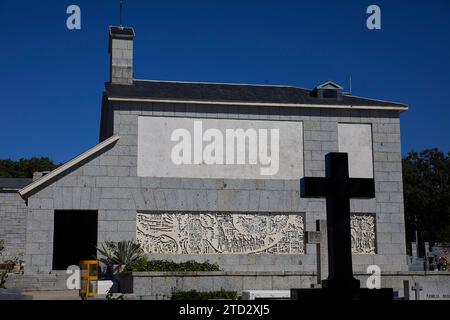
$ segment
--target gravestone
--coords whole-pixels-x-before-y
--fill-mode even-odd
[[[404,285],[404,300],[450,300],[450,279],[445,279],[448,277],[437,277],[434,279],[430,277],[420,277],[421,279],[416,280],[412,277],[411,279],[403,281]],[[413,295],[411,291],[415,291]]]
[[[423,288],[419,283],[415,282],[414,286],[412,286],[411,290],[415,291],[415,300],[420,300],[420,291],[424,290],[423,289]]]
[[[424,258],[419,257],[418,237],[418,233],[416,230],[415,235],[415,241],[410,243],[411,249],[411,256],[408,256],[408,270],[411,271],[423,271],[427,269],[425,269],[426,263],[426,254]]]
[[[290,291],[288,290],[243,290],[242,293],[242,300],[265,300],[263,299],[272,300],[289,300],[290,298]]]
[[[430,269],[430,255],[429,248],[430,250],[429,242],[424,242],[424,248],[425,266],[425,271],[431,270]]]
[[[328,278],[322,282],[322,289],[291,289],[291,299],[306,300],[332,300],[337,299],[341,300],[354,299],[393,299],[393,289],[361,289],[359,281],[353,277],[351,242],[350,211],[350,198],[375,198],[375,192],[374,179],[358,178],[349,178],[348,157],[347,153],[328,153],[325,158],[326,166],[326,177],[306,177],[301,179],[301,188],[300,192],[302,197],[325,197],[326,201],[327,219],[328,265]]]
[[[316,256],[317,278],[317,284],[321,285],[322,280],[324,280],[328,275],[328,264],[327,251],[328,253],[327,244],[327,231],[326,220],[316,220],[316,231],[307,231],[306,236],[306,242],[312,244],[316,244]]]
[[[411,242],[411,256],[413,259],[417,259],[418,257],[418,246],[417,242]]]

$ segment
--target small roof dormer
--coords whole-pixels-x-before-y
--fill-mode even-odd
[[[332,81],[328,81],[322,84],[321,84],[312,90],[312,95],[320,99],[323,99],[335,101],[340,101],[342,100],[343,92],[343,87]]]

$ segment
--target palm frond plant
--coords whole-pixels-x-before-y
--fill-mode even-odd
[[[8,274],[6,270],[2,270],[4,271],[0,271],[0,289],[4,289],[6,288],[5,286],[6,280],[8,276]],[[4,240],[0,240],[0,255],[2,255],[2,251],[4,250]]]
[[[118,242],[106,241],[99,246],[97,249],[101,256],[99,259],[100,262],[104,264],[108,267],[112,267],[115,273],[119,273],[123,271],[127,265],[131,264],[137,260],[143,258],[144,254],[142,249],[139,244],[132,240],[130,241],[122,241]]]

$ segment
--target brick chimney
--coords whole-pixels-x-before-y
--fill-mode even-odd
[[[114,84],[129,85],[133,85],[133,41],[135,34],[133,28],[111,26],[109,29],[109,43],[110,65],[110,82]]]

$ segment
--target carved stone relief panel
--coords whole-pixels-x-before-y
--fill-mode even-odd
[[[376,233],[375,214],[369,213],[356,213],[351,215],[351,232],[352,254],[376,254]]]
[[[136,224],[136,238],[146,253],[173,254],[258,254],[262,253],[275,254],[304,254],[304,215],[294,213],[253,213],[193,212],[159,212],[155,213],[137,213]]]

